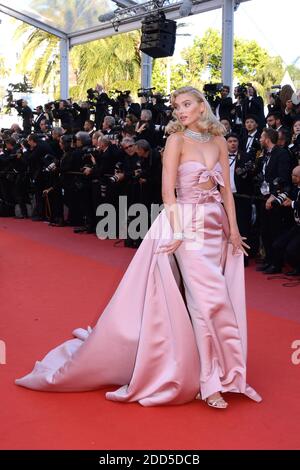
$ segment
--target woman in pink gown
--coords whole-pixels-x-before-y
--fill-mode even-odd
[[[247,341],[243,254],[246,244],[238,232],[233,199],[230,188],[227,148],[223,136],[223,127],[216,119],[203,95],[193,87],[183,87],[173,93],[174,120],[169,124],[169,134],[163,158],[163,193],[164,209],[155,220],[131,262],[118,287],[93,329],[78,329],[73,332],[75,339],[68,340],[49,352],[42,361],[37,361],[32,372],[15,381],[19,385],[36,390],[65,392],[93,390],[110,385],[119,386],[116,390],[106,393],[106,399],[127,402],[137,401],[144,406],[186,403],[198,397],[215,408],[227,408],[227,403],[220,393],[229,392],[242,393],[258,402],[262,399],[246,382]]]

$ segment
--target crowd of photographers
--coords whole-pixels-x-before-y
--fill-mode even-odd
[[[300,98],[289,85],[273,90],[268,96],[267,113],[262,99],[251,84],[241,84],[234,89],[234,100],[229,96],[230,88],[216,85],[207,85],[206,90],[208,99],[215,113],[225,127],[229,158],[231,187],[234,197],[240,233],[247,238],[253,255],[263,251],[262,264],[256,269],[266,274],[281,273],[286,263],[290,268],[286,273],[290,275],[300,275],[300,105]]]
[[[98,84],[95,89],[87,90],[87,101],[79,104],[66,99],[40,106],[33,113],[24,99],[12,104],[23,118],[23,129],[16,125],[0,131],[0,215],[14,215],[18,218],[30,217],[35,221],[47,220],[49,224],[58,226],[71,225],[75,233],[93,233],[99,220],[95,210],[102,203],[109,202],[118,210],[119,196],[126,195],[128,206],[137,202],[143,203],[150,210],[152,203],[161,204],[161,176],[165,128],[172,115],[172,110],[163,96],[154,94],[152,89],[140,90],[139,95],[141,103],[134,103],[129,92],[118,92],[111,98]],[[270,93],[266,114],[264,103],[251,84],[243,84],[235,87],[233,101],[228,87],[208,84],[203,89],[215,114],[225,126],[229,157],[231,185],[235,200],[238,223],[242,235],[247,237],[253,254],[264,253],[264,263],[256,269],[268,274],[281,272],[286,262],[290,267],[290,275],[300,274],[300,99],[288,85]],[[128,239],[124,242],[128,246],[138,246],[141,240]]]

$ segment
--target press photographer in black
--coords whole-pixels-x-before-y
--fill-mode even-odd
[[[229,119],[231,119],[231,113],[233,106],[232,98],[229,95],[230,91],[230,87],[225,85],[221,88],[220,92],[220,96],[216,96],[214,103],[216,117],[220,120],[224,118]]]
[[[89,105],[95,109],[95,120],[96,130],[101,129],[103,122],[104,117],[109,114],[108,111],[108,107],[111,101],[101,84],[97,84],[95,89],[87,89],[87,97]]]
[[[247,153],[239,149],[239,139],[237,134],[231,133],[226,136],[229,157],[230,177],[231,188],[233,193],[236,211],[237,221],[240,233],[249,240],[250,239],[252,212],[252,198],[254,194],[254,181],[253,183],[255,164],[255,159],[251,153]],[[244,259],[245,265],[249,264],[246,256]]]
[[[25,154],[26,160],[28,164],[31,183],[33,191],[35,198],[35,206],[32,217],[32,221],[39,221],[44,220],[44,211],[43,190],[45,189],[44,185],[43,172],[43,157],[47,154],[51,154],[51,148],[47,142],[42,141],[34,134],[30,134],[28,137],[29,150]]]
[[[280,191],[286,191],[290,189],[291,185],[291,168],[289,154],[285,149],[277,146],[278,138],[278,132],[270,128],[264,128],[260,140],[261,145],[263,149],[263,156],[258,159],[256,172],[260,193],[263,198],[260,205],[260,224],[262,241],[265,252],[264,264],[256,270],[262,271],[268,274],[272,274],[272,245],[285,228],[287,221],[281,205],[275,205],[271,203],[278,196],[278,181],[280,181]]]
[[[31,130],[33,118],[33,113],[26,100],[19,100],[18,99],[16,108],[18,112],[22,117],[23,121],[23,132],[26,137],[31,133]]]
[[[293,187],[289,193],[283,199],[282,205],[285,210],[292,210],[293,214],[293,220],[294,222],[292,226],[284,231],[274,242],[272,248],[272,266],[271,264],[272,273],[281,273],[285,262],[292,268],[292,269],[284,274],[292,276],[300,275],[300,167],[299,165],[293,169],[292,176]],[[280,201],[276,203],[281,204],[281,199]]]

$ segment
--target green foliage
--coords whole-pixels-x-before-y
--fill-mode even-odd
[[[3,77],[3,78],[8,76],[9,74],[9,70],[6,66],[4,57],[2,56],[0,56],[0,78]]]
[[[189,84],[201,88],[205,82],[221,82],[222,56],[222,43],[221,34],[216,30],[209,28],[204,34],[202,38],[196,37],[192,45],[182,51],[181,56],[184,63],[171,67],[171,89]],[[281,57],[271,57],[266,50],[261,47],[256,41],[236,38],[234,42],[234,75],[240,83],[245,82],[250,82],[258,88],[261,95],[272,85],[280,83],[284,73],[284,69]],[[160,59],[155,64],[153,78],[153,85],[161,89],[166,82],[164,62]]]
[[[140,33],[136,31],[134,32],[113,36],[86,44],[74,47],[71,52],[71,60],[77,79],[77,84],[73,91],[76,91],[76,96],[80,98],[84,98],[86,94],[86,89],[93,87],[98,83],[102,84],[106,90],[115,89],[129,89],[135,93],[140,86],[140,56],[139,51]]]

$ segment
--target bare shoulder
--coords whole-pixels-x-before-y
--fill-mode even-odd
[[[168,136],[167,141],[169,144],[180,145],[183,143],[183,132],[174,132]]]
[[[225,137],[221,135],[215,135],[217,136],[213,136],[212,141],[222,149],[224,149],[224,147],[227,147],[227,143]]]

